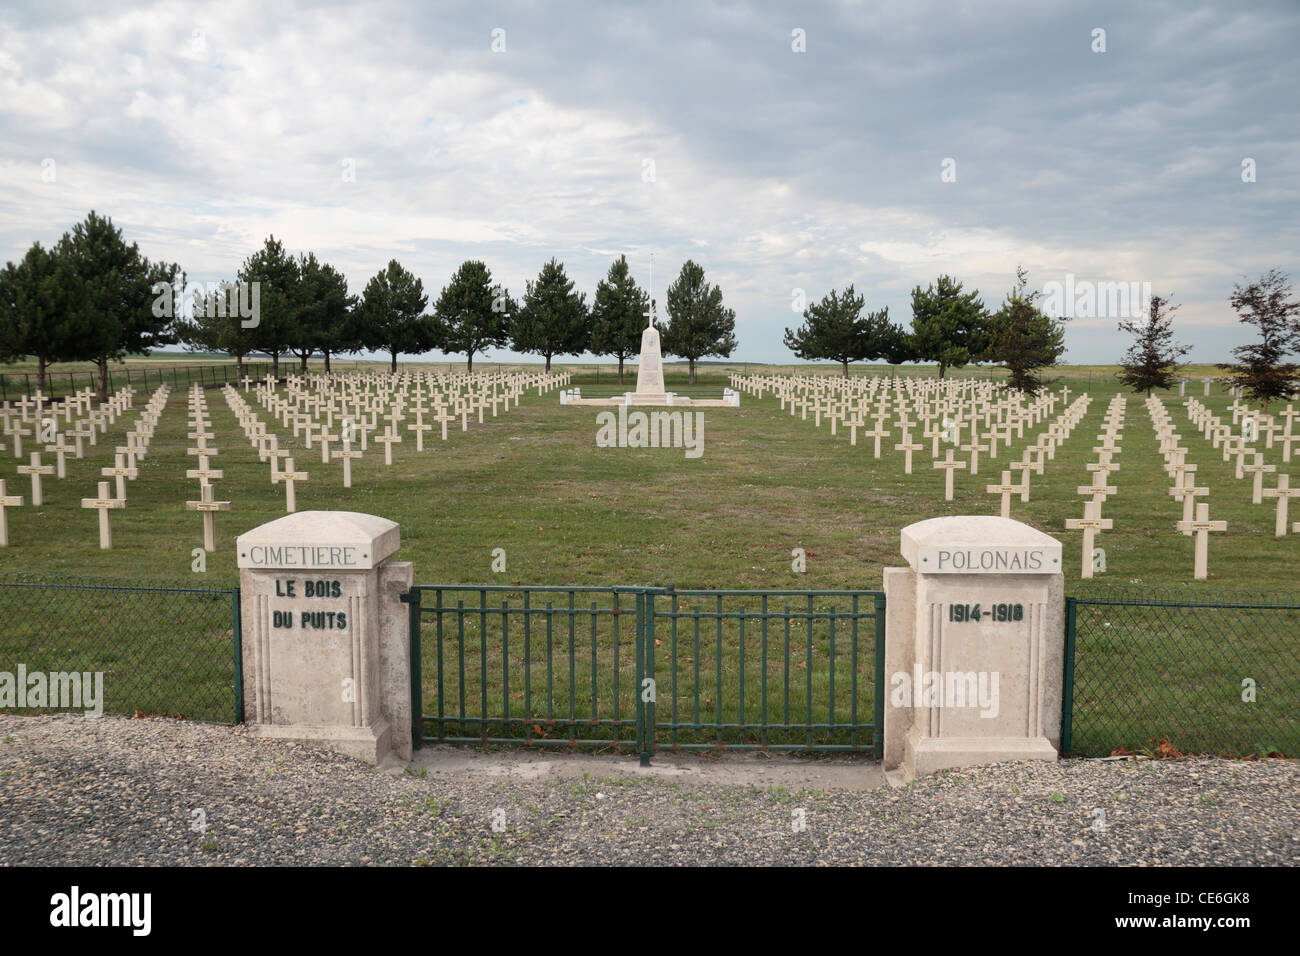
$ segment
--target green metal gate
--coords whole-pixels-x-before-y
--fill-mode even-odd
[[[877,591],[732,590],[613,587],[534,587],[436,585],[415,587],[402,597],[410,614],[414,741],[596,748],[637,754],[644,764],[658,751],[744,750],[870,753],[879,759],[883,751],[884,594]]]

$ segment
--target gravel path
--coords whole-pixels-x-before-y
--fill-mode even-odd
[[[799,791],[640,774],[630,757],[606,757],[601,775],[523,779],[478,774],[383,771],[300,745],[252,737],[240,729],[160,719],[0,716],[0,862],[8,865],[95,864],[157,865],[740,864],[1295,865],[1300,862],[1300,765],[1293,761],[1071,761],[999,765],[938,776],[905,789]],[[195,809],[206,814],[206,833],[195,828]],[[1095,809],[1104,810],[1105,829],[1094,829]]]

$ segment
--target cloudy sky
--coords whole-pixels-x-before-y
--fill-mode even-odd
[[[738,360],[790,362],[781,332],[800,321],[791,303],[853,282],[872,308],[910,322],[910,288],[948,272],[998,303],[1023,263],[1032,283],[1140,282],[1182,303],[1178,333],[1197,361],[1218,361],[1249,336],[1226,304],[1233,283],[1277,267],[1300,279],[1300,3],[1095,2],[671,3],[294,3],[277,0],[142,4],[41,2],[0,5],[0,259],[17,259],[34,240],[51,243],[92,208],[109,216],[149,257],[180,262],[193,281],[229,278],[270,233],[339,267],[355,292],[392,257],[421,277],[432,301],[461,260],[480,257],[515,294],[555,255],[589,296],[614,257],[625,253],[643,285],[654,253],[656,298],[688,257],[700,263],[737,314]],[[1112,316],[1070,322],[1067,362],[1112,364],[1127,345]]]

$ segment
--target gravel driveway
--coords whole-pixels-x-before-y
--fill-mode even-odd
[[[1295,865],[1300,862],[1300,767],[1293,761],[1082,761],[1005,764],[941,775],[906,788],[845,789],[827,786],[818,761],[803,762],[812,789],[740,781],[745,772],[671,774],[672,761],[656,758],[661,770],[646,774],[628,757],[587,758],[550,772],[510,772],[507,755],[492,774],[443,767],[424,750],[420,768],[379,770],[297,744],[254,738],[241,729],[159,719],[0,716],[0,862],[10,865],[89,864],[165,865],[326,864],[397,865],[490,864],[800,864]],[[777,763],[789,779],[791,761]]]

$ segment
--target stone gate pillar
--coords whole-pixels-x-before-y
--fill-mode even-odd
[[[884,769],[908,780],[948,768],[1010,760],[1057,759],[1060,744],[1064,648],[1064,600],[1060,542],[1025,524],[998,516],[940,517],[912,524],[901,531],[901,551],[910,567],[885,569],[883,582],[887,601],[885,678]]]
[[[236,543],[241,589],[242,651],[245,722],[258,735],[309,741],[376,764],[391,752],[408,761],[411,755],[409,624],[407,607],[398,598],[412,583],[412,564],[388,561],[400,545],[399,525],[387,519],[353,512],[306,511],[287,515],[239,536]]]

